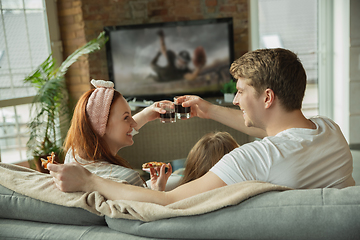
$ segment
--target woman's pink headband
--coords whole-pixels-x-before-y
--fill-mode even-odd
[[[92,79],[91,83],[96,89],[92,92],[89,98],[86,108],[87,113],[92,126],[96,133],[100,135],[101,137],[105,134],[107,122],[109,114],[110,108],[114,93],[114,86],[113,82],[109,81],[100,80],[96,80]]]

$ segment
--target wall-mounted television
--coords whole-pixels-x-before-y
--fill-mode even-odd
[[[170,99],[174,96],[185,94],[194,94],[204,97],[219,96],[222,85],[231,79],[229,68],[233,60],[233,25],[232,18],[221,18],[219,19],[212,19],[133,25],[119,26],[108,26],[104,28],[109,40],[106,45],[109,79],[114,82],[115,88],[127,98],[135,97],[144,100],[151,100]]]

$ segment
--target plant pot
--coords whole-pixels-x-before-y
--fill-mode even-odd
[[[229,103],[233,102],[234,96],[236,94],[232,93],[224,93],[224,102],[231,102]]]

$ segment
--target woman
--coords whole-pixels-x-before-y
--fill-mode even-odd
[[[65,159],[65,163],[77,162],[96,175],[106,178],[110,178],[114,180],[124,180],[130,184],[138,186],[142,186],[144,183],[138,172],[132,169],[129,163],[124,159],[116,154],[121,148],[133,145],[133,135],[146,123],[159,117],[159,113],[162,113],[162,109],[157,107],[156,102],[132,117],[130,108],[127,102],[121,94],[113,88],[114,84],[110,81],[96,80],[90,81],[96,88],[84,93],[78,102],[75,108],[73,118],[64,145],[64,149],[67,153]],[[161,176],[167,177],[166,174]]]

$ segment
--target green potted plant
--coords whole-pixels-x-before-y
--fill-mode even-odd
[[[43,63],[28,76],[24,80],[25,83],[29,84],[37,90],[32,106],[31,111],[34,115],[28,124],[30,133],[30,137],[26,145],[27,149],[28,155],[32,156],[37,170],[43,172],[49,172],[42,168],[40,158],[45,158],[53,152],[55,152],[57,162],[63,162],[63,157],[62,148],[63,140],[60,133],[60,120],[62,126],[68,127],[70,117],[70,113],[68,105],[68,94],[65,83],[65,75],[69,67],[78,60],[80,56],[91,53],[98,50],[106,43],[107,39],[103,31],[97,38],[90,41],[70,55],[59,67],[56,67],[56,63],[51,54]],[[33,163],[29,162],[31,167],[35,168]]]
[[[235,94],[237,91],[236,86],[236,82],[231,79],[230,81],[225,83],[220,91],[224,94],[224,101],[227,102],[232,102]]]

